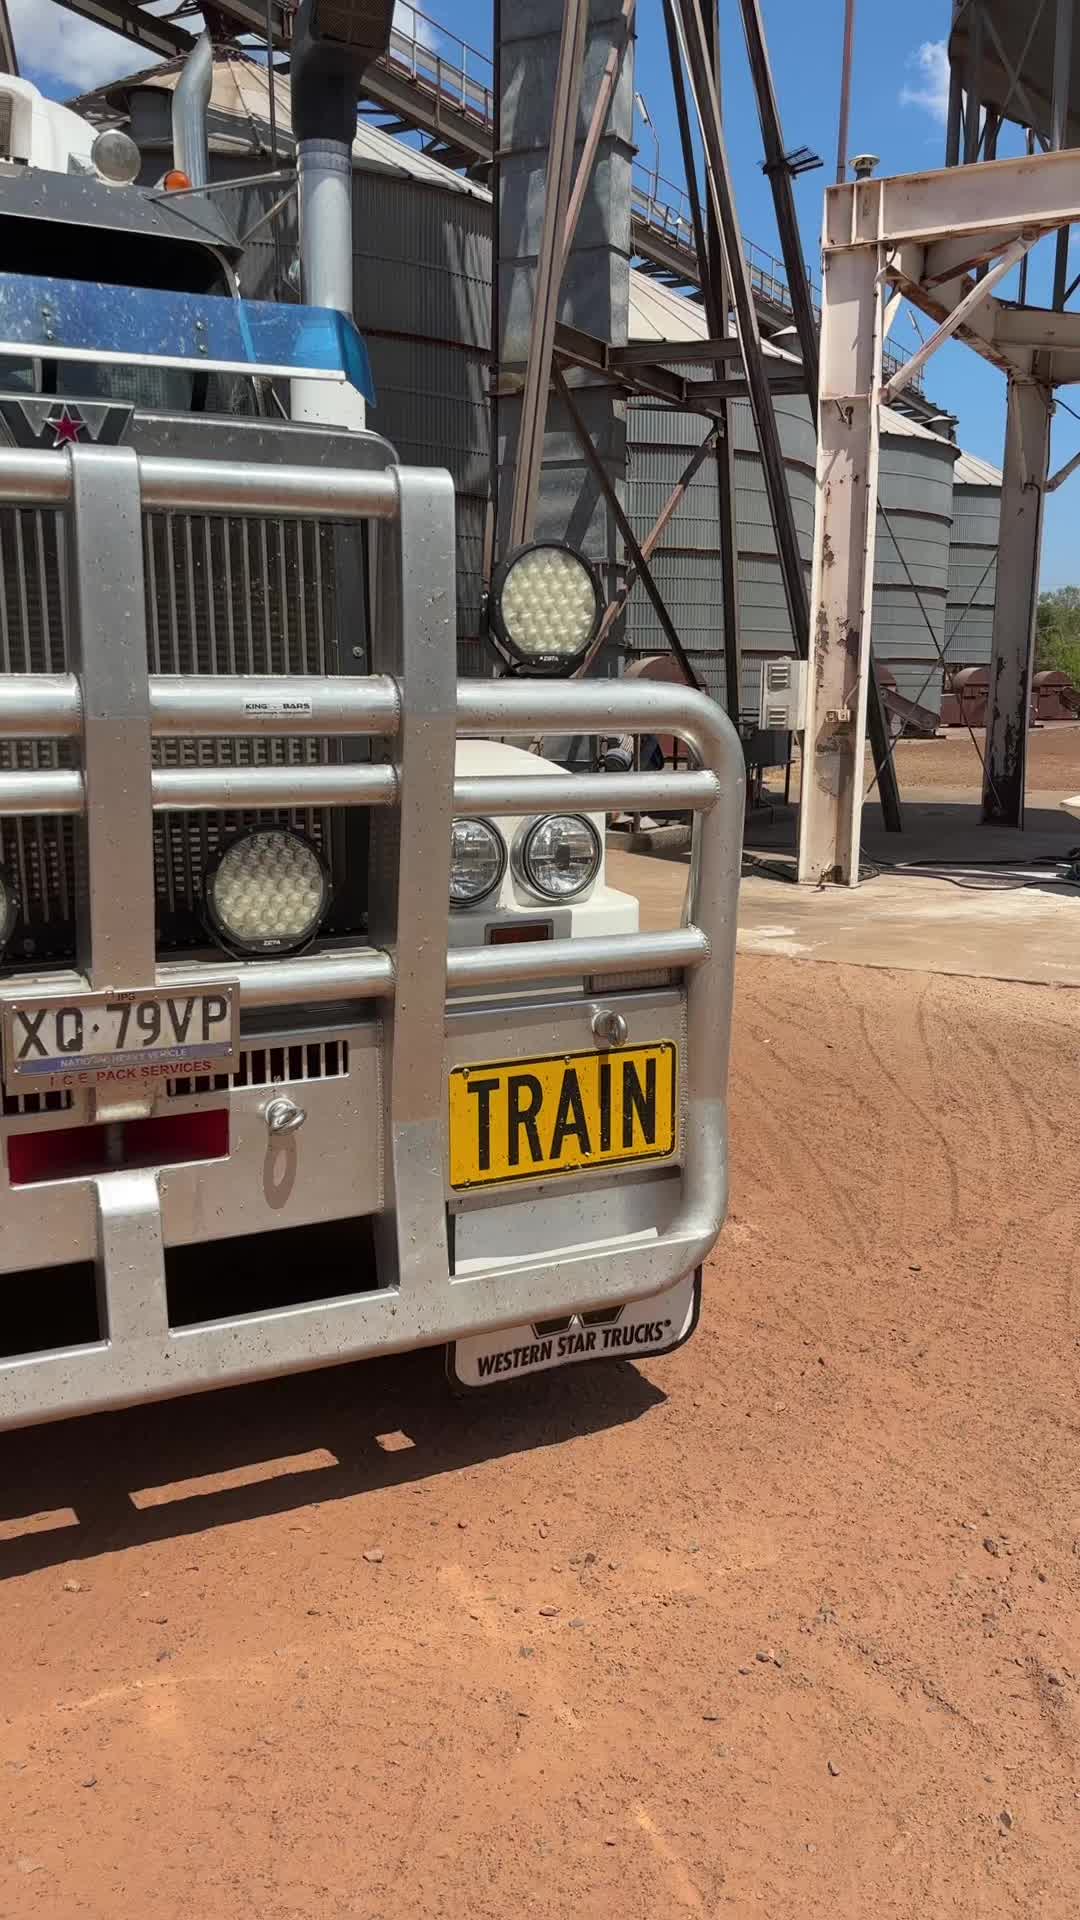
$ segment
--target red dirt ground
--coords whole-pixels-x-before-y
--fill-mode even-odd
[[[435,1356],[422,1355],[0,1439],[0,1615],[6,1664],[0,1722],[0,1913],[12,1920],[339,1920],[635,1920],[766,1914],[777,1920],[940,1920],[940,1916],[1074,1916],[1080,1863],[1079,1190],[1071,1169],[1080,1115],[1077,997],[1048,990],[752,958],[741,962],[733,1088],[734,1210],[710,1273],[703,1328],[684,1351],[648,1368],[619,1362],[448,1403]]]
[[[931,740],[901,740],[894,751],[901,792],[915,798],[926,790],[969,791],[974,800],[981,794],[982,768],[980,756],[985,752],[985,736],[980,728],[973,737],[965,728],[951,728]],[[1029,795],[1046,794],[1065,797],[1080,792],[1080,724],[1061,722],[1036,727],[1028,735],[1027,788]],[[767,782],[774,792],[784,785],[783,769],[772,769]],[[799,759],[797,750],[792,773],[792,793],[798,795]],[[874,776],[868,760],[868,781]]]

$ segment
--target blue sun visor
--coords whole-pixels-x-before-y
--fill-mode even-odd
[[[375,395],[366,346],[351,319],[336,311],[311,307],[0,273],[0,356],[167,368],[311,379],[350,384],[372,405]]]

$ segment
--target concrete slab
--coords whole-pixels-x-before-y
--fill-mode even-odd
[[[1080,887],[1057,882],[1053,865],[1035,865],[1040,854],[1061,859],[1080,839],[1076,821],[1051,806],[1030,808],[1025,833],[982,827],[969,795],[944,794],[907,809],[904,836],[889,836],[868,809],[864,847],[869,863],[930,860],[949,864],[949,880],[912,866],[882,865],[858,888],[803,889],[782,875],[792,871],[792,814],[778,807],[773,823],[755,822],[749,834],[749,861],[740,895],[739,950],[803,959],[1080,988]],[[684,852],[632,854],[615,850],[607,855],[610,882],[639,896],[645,928],[677,925],[685,896],[689,860]],[[996,860],[1012,863],[1004,868],[974,864]]]

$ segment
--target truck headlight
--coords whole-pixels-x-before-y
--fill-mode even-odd
[[[603,606],[599,579],[592,565],[577,551],[560,543],[538,542],[518,549],[502,563],[493,576],[488,615],[496,638],[519,663],[536,673],[568,672],[585,654],[599,627]]]
[[[602,853],[599,835],[590,821],[582,816],[550,815],[535,821],[522,836],[517,852],[519,875],[533,892],[554,900],[567,900],[584,892],[594,881],[600,868]]]
[[[226,847],[206,880],[206,904],[214,932],[224,945],[246,954],[292,952],[306,944],[316,933],[329,906],[330,890],[328,875],[316,849],[298,833],[288,829],[254,828],[238,836]]]
[[[91,149],[91,161],[101,178],[111,185],[132,185],[137,178],[142,164],[140,149],[130,135],[119,129],[105,129],[96,136]]]
[[[453,907],[467,907],[477,904],[493,892],[501,882],[506,867],[506,849],[499,831],[488,820],[459,818],[453,821],[451,843],[450,902]]]

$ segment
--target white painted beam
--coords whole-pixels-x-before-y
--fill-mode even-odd
[[[895,246],[912,240],[928,246],[966,234],[996,232],[1014,235],[1023,229],[1049,231],[1076,220],[1080,211],[1080,150],[1068,149],[1060,152],[892,177],[833,187],[826,192],[824,251],[858,244]]]
[[[1030,250],[1035,243],[1034,237],[1023,236],[1010,244],[987,273],[968,290],[938,327],[935,332],[892,377],[883,392],[882,399],[887,404],[910,382],[946,340],[952,337],[989,298],[994,288]]]
[[[1013,378],[1009,385],[1006,444],[1001,506],[983,793],[983,818],[990,823],[1023,827],[1027,741],[1044,502],[1049,459],[1052,395],[1041,382]]]
[[[822,324],[815,534],[813,564],[807,718],[804,736],[797,879],[813,885],[829,879],[856,886],[859,871],[876,523],[879,435],[877,398],[881,380],[884,283],[876,251],[860,248],[832,254],[827,260]]]

